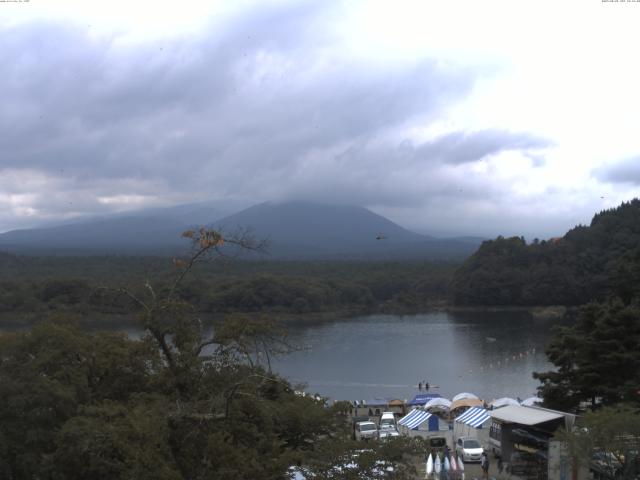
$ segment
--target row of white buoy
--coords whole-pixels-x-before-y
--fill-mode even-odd
[[[496,368],[500,368],[507,365],[511,362],[515,362],[520,360],[525,359],[530,356],[535,355],[536,351],[535,347],[532,348],[514,355],[505,357],[503,361],[502,359],[496,361],[479,367],[479,371],[482,372],[492,369]],[[468,373],[473,375],[474,371],[473,370],[469,370]]]
[[[432,475],[436,478],[440,477],[441,472],[460,472],[462,480],[464,480],[464,465],[462,458],[458,457],[456,461],[456,455],[453,454],[449,456],[443,455],[444,459],[441,461],[440,455],[436,453],[435,460],[430,452],[426,462],[426,473],[425,478],[431,477]]]

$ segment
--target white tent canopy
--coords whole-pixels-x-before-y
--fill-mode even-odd
[[[445,398],[440,397],[438,398],[434,398],[428,401],[424,406],[425,409],[434,408],[438,407],[448,409],[450,408],[452,402],[449,400]]]
[[[529,397],[521,402],[521,405],[526,406],[532,406],[536,404],[541,404],[543,403],[543,399],[538,397]]]
[[[503,407],[509,405],[520,405],[520,403],[515,399],[508,397],[504,397],[497,399],[493,400],[490,404],[493,408],[498,408]]]
[[[474,394],[466,392],[462,392],[453,397],[452,400],[454,402],[458,400],[465,399],[479,399],[479,397]]]

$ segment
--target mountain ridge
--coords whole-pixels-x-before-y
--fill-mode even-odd
[[[269,257],[281,259],[338,259],[459,258],[470,255],[479,243],[467,240],[438,239],[413,232],[363,207],[348,205],[334,205],[305,202],[265,202],[254,205],[222,218],[212,218],[207,222],[200,222],[229,234],[238,229],[250,229],[256,238],[270,240]],[[179,214],[190,211],[188,207],[177,206],[173,209],[178,215],[169,215],[162,209],[146,213],[142,211],[136,215],[88,220],[45,228],[13,230],[0,235],[0,249],[22,253],[36,250],[40,253],[55,252],[61,254],[82,251],[86,254],[96,253],[155,254],[175,254],[184,251],[188,246],[180,234],[195,224],[188,221],[190,216]],[[199,210],[200,219],[206,219]],[[218,212],[212,211],[212,217]]]

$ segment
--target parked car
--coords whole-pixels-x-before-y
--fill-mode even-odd
[[[359,441],[362,440],[369,440],[378,438],[378,431],[377,427],[375,423],[370,421],[365,421],[356,423],[355,428],[355,439]]]
[[[395,418],[393,412],[383,412],[380,419],[379,428],[379,438],[382,440],[393,438],[399,436],[396,425]]]
[[[356,416],[352,418],[352,437],[355,441],[356,437],[355,435],[356,429],[356,425],[361,422],[366,422],[371,420],[368,416]]]
[[[456,446],[456,453],[458,457],[462,458],[465,463],[472,462],[480,462],[483,451],[483,448],[477,439],[469,437],[462,437],[457,439]]]
[[[383,412],[381,416],[379,425],[380,429],[386,428],[393,427],[393,429],[396,429],[396,425],[394,413],[392,412]]]

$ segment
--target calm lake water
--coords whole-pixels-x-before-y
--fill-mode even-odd
[[[548,371],[553,367],[546,359],[544,348],[550,337],[552,325],[558,321],[535,319],[525,312],[466,312],[462,313],[432,313],[413,315],[371,315],[332,322],[289,326],[290,341],[303,349],[272,361],[273,369],[294,383],[305,383],[307,392],[320,394],[335,399],[358,400],[388,397],[410,399],[417,393],[417,383],[425,380],[438,387],[431,390],[449,398],[461,392],[471,392],[487,400],[504,396],[524,398],[535,395],[538,382],[532,378],[532,371]],[[138,329],[124,326],[120,329],[126,331],[130,337],[137,338],[143,333]]]
[[[278,359],[274,364],[274,369],[293,382],[306,382],[308,392],[317,392],[335,399],[368,399],[376,397],[412,398],[417,391],[417,383],[424,380],[440,387],[431,390],[449,398],[460,392],[471,392],[488,400],[505,396],[525,398],[536,394],[537,381],[532,378],[532,371],[548,371],[553,366],[547,361],[544,351],[553,321],[534,319],[525,312],[467,312],[463,313],[433,313],[403,316],[391,315],[374,315],[325,324],[290,328],[291,338],[296,344],[304,346],[303,350]]]

